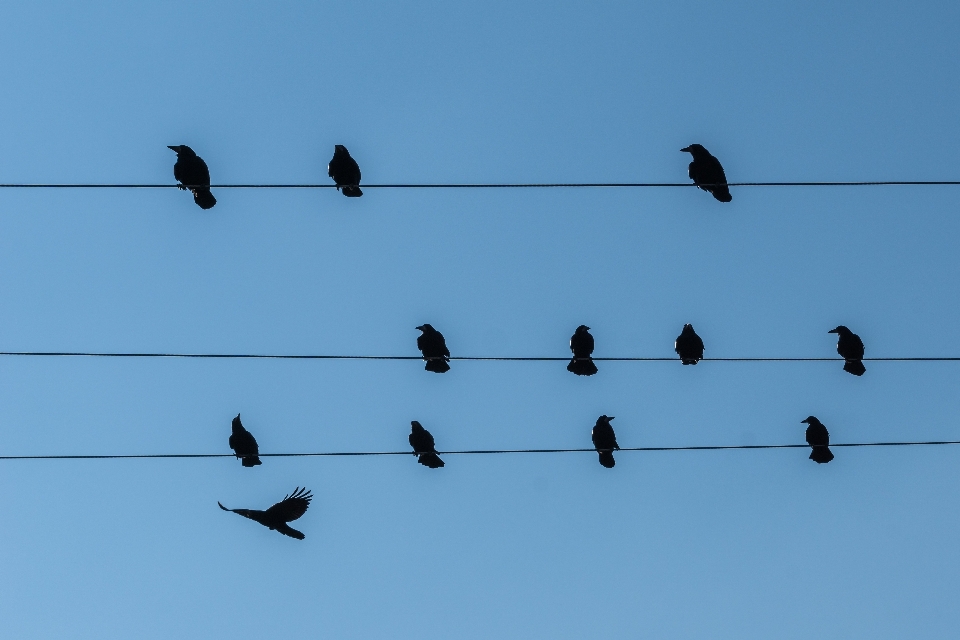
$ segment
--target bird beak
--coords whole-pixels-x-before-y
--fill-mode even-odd
[[[610,421],[616,418],[613,418],[615,417],[610,416],[608,416],[608,421]]]
[[[683,148],[679,151],[684,152],[690,152],[690,147],[689,146],[687,147]]]
[[[832,329],[834,330],[829,330],[828,333],[839,333],[837,329]]]
[[[809,419],[805,419],[801,421],[801,423],[805,423],[809,424]]]
[[[168,145],[168,148],[175,151],[179,153],[179,146],[174,146]]]
[[[420,326],[415,327],[415,329],[423,331],[424,329],[422,325]]]

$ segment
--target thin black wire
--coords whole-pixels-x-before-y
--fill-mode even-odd
[[[236,458],[235,454],[139,454],[117,455],[36,455],[0,456],[0,460],[72,460],[117,459],[188,459],[211,458]],[[775,445],[726,445],[704,446],[654,447],[627,447],[617,450],[621,452],[641,452],[744,450],[779,449],[810,448],[809,444],[779,444]],[[595,448],[577,448],[573,449],[528,449],[439,451],[437,455],[517,454],[536,454],[596,452]],[[410,451],[390,451],[386,452],[313,452],[291,453],[259,453],[258,457],[345,457],[368,456],[409,456],[414,454]],[[911,442],[885,442],[833,443],[829,447],[870,447],[960,445],[960,441],[913,441]]]
[[[696,187],[701,185],[685,183],[512,183],[390,184],[360,184],[364,189],[455,189],[532,188],[676,188]],[[0,188],[103,189],[138,189],[189,188],[197,188],[206,187],[220,189],[326,189],[337,188],[336,184],[230,184],[208,185],[148,184],[19,184],[0,184]],[[960,185],[960,181],[858,181],[836,182],[821,181],[819,182],[737,182],[723,183],[730,187],[790,187],[867,186],[953,186]],[[721,186],[718,184],[703,184],[704,187]]]

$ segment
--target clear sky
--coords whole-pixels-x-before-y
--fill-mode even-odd
[[[233,460],[0,462],[0,635],[6,638],[772,638],[955,638],[958,624],[960,447],[837,449],[833,463],[816,466],[804,450],[620,453],[614,470],[601,468],[595,454],[448,456],[445,469],[430,471],[409,458],[268,459],[252,470]],[[960,5],[954,2],[622,2],[198,3],[5,3],[0,12],[0,182],[172,183],[173,145],[189,144],[208,162],[215,183],[324,183],[334,144],[345,144],[361,165],[365,182],[684,181],[689,157],[678,149],[699,142],[721,159],[730,180],[957,180]],[[454,355],[563,356],[578,324],[592,326],[599,356],[669,356],[683,323],[693,323],[711,356],[832,356],[837,339],[826,330],[845,323],[864,338],[868,356],[960,356],[957,187],[735,188],[729,205],[697,190],[374,190],[352,200],[332,191],[220,190],[206,213],[180,190],[0,190],[0,349],[415,355],[416,326],[428,321],[443,332]],[[559,363],[455,363],[447,375],[430,374],[417,362],[125,360],[0,357],[0,454],[226,453],[231,418],[239,412],[265,452],[404,450],[411,420],[420,420],[443,449],[588,447],[597,415],[613,415],[620,446],[802,443],[805,416],[818,415],[836,442],[959,439],[958,363],[869,363],[862,379],[845,374],[838,363],[599,363],[599,375],[577,379]],[[299,485],[315,492],[299,543],[216,507],[265,508]]]

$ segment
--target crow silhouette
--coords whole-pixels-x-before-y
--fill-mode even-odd
[[[704,346],[702,339],[695,332],[691,324],[685,324],[681,333],[675,341],[675,350],[684,365],[696,365],[703,358]]]
[[[437,454],[434,439],[431,433],[422,427],[418,421],[412,421],[411,424],[412,429],[408,439],[410,444],[414,450],[414,455],[418,457],[419,463],[432,469],[444,467],[444,463]]]
[[[262,464],[258,456],[258,445],[253,435],[243,427],[239,414],[232,420],[232,434],[229,438],[228,443],[238,459],[242,459],[242,465],[245,467],[251,467]]]
[[[450,370],[449,361],[450,353],[446,346],[444,336],[429,324],[425,324],[415,328],[423,332],[417,339],[417,347],[422,353],[422,357],[426,361],[425,370],[437,373],[444,373]]]
[[[812,447],[812,449],[809,459],[813,460],[819,464],[827,463],[835,458],[829,448],[829,434],[827,429],[815,416],[810,416],[801,422],[808,424],[805,435],[807,443]]]
[[[303,533],[288,526],[287,523],[299,519],[307,511],[313,496],[309,490],[297,487],[294,492],[264,511],[248,509],[228,509],[218,502],[221,509],[235,513],[264,525],[270,529],[299,540],[306,538]]]
[[[864,345],[860,337],[845,326],[841,325],[827,333],[838,333],[837,353],[845,359],[843,370],[857,376],[862,376],[866,369],[862,362],[864,355]]]
[[[196,204],[206,210],[212,208],[217,202],[209,187],[211,182],[208,168],[205,162],[187,145],[167,146],[177,153],[177,160],[174,166],[174,177],[180,183],[179,188],[183,190],[189,189],[192,193]]]
[[[711,193],[720,202],[730,202],[732,198],[722,166],[717,158],[712,155],[700,144],[693,144],[680,150],[689,153],[693,156],[693,160],[689,165],[688,173],[690,178],[702,189]]]
[[[361,176],[359,165],[351,156],[344,145],[335,145],[335,153],[328,166],[328,174],[335,182],[338,190],[342,190],[343,195],[350,197],[358,197],[364,195],[359,187]]]
[[[576,330],[570,340],[570,348],[574,356],[567,366],[567,370],[577,375],[584,376],[588,376],[596,374],[598,370],[591,357],[590,357],[594,349],[594,338],[589,332],[590,328],[584,325],[580,325]]]
[[[598,419],[592,430],[592,440],[599,457],[599,461],[601,465],[607,468],[613,468],[615,465],[615,460],[613,456],[613,450],[619,450],[614,430],[609,422],[615,418],[602,415]]]

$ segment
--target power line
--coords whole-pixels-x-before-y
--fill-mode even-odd
[[[702,186],[707,187],[722,186],[718,184],[704,184],[663,182],[659,183],[450,183],[446,184],[424,183],[362,184],[362,189],[490,189],[541,188],[685,188]],[[192,188],[230,189],[336,189],[336,184],[227,184],[205,185],[153,184],[100,184],[9,183],[0,184],[0,188],[53,189],[145,189]],[[735,182],[723,183],[729,187],[832,187],[895,186],[960,186],[960,181],[818,181],[814,182]]]
[[[191,459],[236,458],[235,454],[135,454],[113,455],[34,455],[0,456],[0,460],[90,460],[113,459]],[[688,451],[752,450],[775,449],[807,449],[811,446],[807,444],[776,444],[772,445],[726,445],[704,446],[654,447],[627,447],[619,449],[618,452],[663,452]],[[437,455],[520,454],[597,453],[595,448],[567,448],[565,449],[514,449],[439,451]],[[414,455],[412,451],[387,451],[383,452],[311,452],[289,453],[259,453],[258,457],[346,457],[369,456],[409,456]],[[872,447],[960,445],[960,441],[910,441],[908,442],[883,442],[831,443],[829,447]]]

